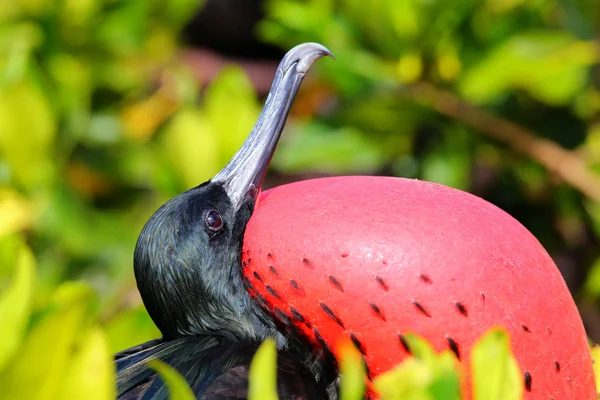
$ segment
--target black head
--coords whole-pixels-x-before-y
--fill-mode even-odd
[[[172,199],[160,208],[150,219],[140,234],[134,256],[134,268],[138,287],[145,305],[151,317],[166,338],[209,332],[217,332],[237,338],[263,339],[275,333],[274,325],[251,299],[244,287],[240,260],[244,230],[254,208],[265,173],[280,135],[293,99],[304,76],[314,61],[324,55],[330,55],[329,51],[320,45],[308,43],[296,47],[288,52],[280,64],[264,108],[255,127],[242,147],[223,170],[211,180]]]
[[[151,217],[139,237],[134,256],[135,273],[139,289],[147,309],[154,321],[165,336],[170,337],[219,330],[226,332],[242,332],[250,336],[263,335],[264,331],[256,332],[256,317],[247,313],[252,303],[242,284],[240,261],[241,246],[245,227],[253,211],[254,203],[252,196],[247,196],[236,208],[220,183],[207,182],[172,199],[164,205]]]

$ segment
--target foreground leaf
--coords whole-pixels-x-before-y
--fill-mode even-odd
[[[473,379],[473,391],[475,399],[498,400],[522,400],[523,392],[522,380],[518,365],[510,349],[508,333],[501,329],[495,329],[487,334],[476,343],[472,351],[471,364],[471,368]]]
[[[16,265],[12,284],[3,292],[0,298],[0,372],[11,357],[16,352],[24,338],[26,328],[30,313],[33,286],[34,282],[34,257],[30,250],[23,245],[20,245],[16,255]]]
[[[85,284],[68,283],[63,285],[58,289],[53,303],[44,319],[37,324],[26,339],[19,357],[5,374],[0,375],[0,386],[6,398],[15,399],[41,400],[57,398],[60,389],[65,378],[64,372],[68,367],[74,352],[76,343],[89,311],[92,295],[91,290]]]
[[[191,390],[187,381],[174,369],[168,365],[158,360],[153,360],[148,363],[151,368],[158,372],[169,390],[169,398],[172,400],[195,400],[195,397]]]
[[[267,339],[260,347],[254,356],[250,366],[249,377],[249,391],[248,396],[249,400],[277,400],[278,398],[276,385],[277,353],[275,342],[271,339]]]
[[[365,373],[360,353],[358,351],[350,342],[346,341],[341,346],[341,351],[342,356],[340,364],[340,376],[341,374],[340,390],[341,400],[359,400],[364,398],[365,386]]]
[[[456,359],[452,353],[448,351],[436,354],[431,345],[424,340],[414,335],[406,335],[413,356],[403,362],[391,371],[380,376],[374,381],[374,387],[384,400],[460,400],[460,379]]]
[[[68,368],[65,372],[65,378],[62,389],[58,398],[62,400],[77,400],[81,399],[94,400],[112,400],[116,398],[115,369],[112,356],[110,352],[104,335],[100,329],[96,327],[82,334],[81,343],[79,343],[79,349],[73,358]]]

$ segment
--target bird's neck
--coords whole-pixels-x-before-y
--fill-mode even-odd
[[[247,292],[242,283],[241,269],[222,270],[210,280],[205,276],[200,276],[202,269],[194,268],[179,268],[155,271],[161,275],[159,279],[146,279],[144,285],[137,284],[147,309],[153,320],[166,338],[212,333],[224,335],[233,340],[255,340],[262,341],[268,337],[274,337],[283,347],[285,340],[282,335],[278,333],[273,319],[259,307]],[[161,282],[155,286],[153,282]]]

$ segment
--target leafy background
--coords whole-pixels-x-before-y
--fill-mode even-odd
[[[99,398],[111,398],[109,354],[159,335],[140,302],[132,272],[132,252],[139,231],[152,212],[167,199],[213,176],[239,147],[255,121],[280,55],[301,41],[318,41],[333,50],[337,60],[320,60],[304,84],[271,168],[266,186],[327,174],[379,174],[431,180],[472,192],[505,209],[532,231],[554,258],[575,297],[591,340],[600,342],[600,6],[596,0],[374,0],[368,2],[353,0],[222,0],[0,0],[0,372],[0,385],[11,398],[77,398],[94,386]]]

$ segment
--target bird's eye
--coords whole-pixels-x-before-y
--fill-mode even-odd
[[[221,230],[224,226],[224,222],[221,216],[217,211],[213,210],[210,210],[206,213],[205,218],[205,222],[206,226],[209,230],[213,232],[217,232]]]

